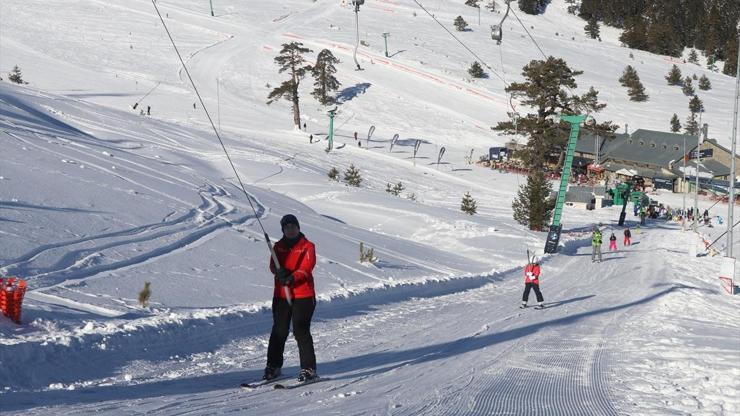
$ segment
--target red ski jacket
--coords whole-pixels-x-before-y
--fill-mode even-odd
[[[295,280],[292,287],[288,285],[292,298],[308,298],[315,297],[314,283],[313,278],[312,271],[316,263],[315,247],[314,244],[301,235],[298,242],[291,248],[288,248],[284,238],[275,243],[274,248],[277,257],[281,267],[285,268],[288,272],[292,273]],[[285,292],[281,283],[275,277],[274,297],[285,298]],[[270,261],[270,271],[274,274],[277,272],[271,256]]]
[[[524,270],[525,279],[525,283],[530,283],[539,284],[540,266],[537,264],[528,264]],[[533,275],[530,277],[529,272]]]

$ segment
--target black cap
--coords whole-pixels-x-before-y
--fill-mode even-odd
[[[293,224],[300,228],[300,226],[298,220],[295,216],[291,214],[286,214],[288,215],[283,216],[281,220],[280,219],[281,228],[283,228],[288,224]]]

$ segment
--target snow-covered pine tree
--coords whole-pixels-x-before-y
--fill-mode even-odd
[[[328,95],[330,92],[338,90],[340,83],[334,75],[336,72],[335,64],[340,62],[328,49],[323,49],[318,55],[316,63],[312,69],[312,74],[315,80],[312,94],[322,105],[329,105],[335,102],[334,97]]]
[[[645,92],[645,88],[641,82],[638,74],[632,66],[628,65],[625,69],[622,76],[619,80],[622,85],[628,87],[628,94],[630,97],[631,101],[641,102],[646,101],[649,97]]]
[[[684,79],[683,82],[682,90],[685,95],[690,96],[694,95],[695,91],[693,87],[693,82],[690,76],[687,75]]]
[[[702,75],[700,79],[699,78],[698,86],[700,90],[705,90],[703,91],[709,90],[712,88],[710,80],[705,76],[707,75]]]
[[[688,62],[696,64],[698,64],[698,55],[696,50],[692,48],[689,53],[688,60]]]
[[[464,20],[462,16],[457,16],[454,21],[454,26],[456,27],[457,31],[464,31],[467,29],[468,25],[466,21]]]
[[[682,85],[682,75],[680,70],[677,65],[674,64],[671,69],[669,73],[665,78],[667,81],[669,85],[678,86]]]
[[[300,80],[304,78],[307,71],[311,70],[311,66],[306,64],[303,54],[313,52],[309,49],[304,47],[301,42],[291,42],[282,45],[282,48],[279,54],[274,60],[280,67],[279,74],[289,70],[290,79],[285,81],[279,86],[272,90],[268,96],[268,105],[282,98],[292,102],[292,111],[295,126],[300,129],[300,114],[298,89]]]
[[[462,198],[461,205],[461,211],[462,211],[470,215],[473,215],[477,213],[477,204],[468,191]]]
[[[552,191],[552,187],[550,183],[545,177],[543,172],[538,170],[531,173],[527,179],[527,183],[520,188],[517,195],[512,204],[514,214],[514,218],[518,223],[529,227],[530,230],[535,230],[539,231],[547,228],[555,206],[555,199],[550,197]]]
[[[17,84],[23,84],[24,82],[20,68],[16,65],[15,65],[12,70],[9,74],[8,77],[9,81],[10,81]]]
[[[406,189],[404,185],[403,185],[401,181],[400,181],[393,187],[392,191],[395,196],[399,196],[402,191]]]
[[[352,164],[350,165],[344,174],[344,180],[349,186],[359,187],[362,181],[362,178],[358,169]]]
[[[465,5],[476,8],[480,8],[479,3],[481,0],[466,0],[465,3]]]
[[[670,128],[671,132],[678,133],[681,129],[681,125],[680,120],[677,115],[677,114],[674,113],[670,121]]]
[[[486,74],[485,73],[481,65],[476,61],[475,61],[468,70],[468,72],[472,77],[477,78],[484,78]]]
[[[600,29],[598,21],[595,16],[588,20],[588,21],[584,28],[585,33],[592,39],[596,39],[600,37]]]

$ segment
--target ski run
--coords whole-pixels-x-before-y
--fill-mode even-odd
[[[623,246],[618,205],[589,211],[566,205],[558,253],[544,254],[546,232],[532,231],[512,219],[512,202],[528,176],[469,163],[513,138],[491,129],[513,109],[528,111],[504,92],[504,81],[488,69],[489,78],[471,78],[466,70],[475,59],[412,0],[366,0],[359,11],[361,72],[354,69],[355,14],[349,0],[213,0],[214,17],[203,0],[156,0],[190,74],[183,70],[151,0],[27,0],[0,4],[0,277],[20,277],[28,282],[20,326],[0,315],[0,415],[740,415],[740,296],[727,294],[720,284],[720,259],[705,251],[701,239],[712,241],[726,230],[724,224],[683,231],[680,222],[650,219],[642,227],[628,204],[626,225],[632,230],[632,245]],[[497,1],[498,12],[470,8],[460,1],[418,1],[453,31],[452,20],[462,14],[471,30],[455,33],[508,83],[522,81],[522,66],[542,56],[534,44],[584,73],[577,77],[579,95],[593,85],[607,106],[597,117],[625,128],[666,131],[673,112],[686,120],[688,98],[663,78],[673,65],[709,78],[714,88],[702,93],[711,137],[730,148],[734,78],[675,58],[623,47],[617,29],[603,25],[599,42],[583,34],[584,20],[567,12],[570,1],[551,0],[544,13],[509,15],[500,46],[491,40],[490,27],[503,18],[504,1]],[[275,243],[283,237],[282,217],[295,214],[305,237],[315,244],[315,305],[311,325],[318,380],[299,385],[300,358],[292,331],[286,342],[281,377],[262,383],[271,332],[274,280],[264,233]],[[301,129],[294,129],[289,100],[266,105],[268,93],[289,77],[273,62],[283,45],[294,40],[311,49],[309,64],[323,48],[335,54],[339,87],[332,151],[327,152],[328,109],[310,96],[311,76],[301,83]],[[617,81],[627,62],[637,67],[651,101],[635,104]],[[521,308],[528,251],[538,256],[543,310],[531,292],[526,308]],[[726,220],[729,205],[700,194],[698,207]],[[648,197],[675,208],[683,206],[683,194],[659,189]],[[243,191],[201,107],[205,104],[244,186]],[[591,262],[593,226],[603,230],[602,262]],[[351,164],[361,173],[361,187],[347,186],[342,179]],[[468,192],[477,203],[475,216],[461,212],[461,199]],[[11,84],[6,75],[18,64],[28,85]],[[360,245],[373,251],[374,261],[359,261]],[[619,238],[616,252],[606,248],[611,231]],[[137,297],[150,281],[147,306]],[[203,99],[202,104],[191,87],[190,75]],[[401,181],[397,196],[385,190]],[[382,34],[389,32],[387,57]],[[336,167],[338,182],[326,175]],[[724,237],[714,247],[724,253]]]

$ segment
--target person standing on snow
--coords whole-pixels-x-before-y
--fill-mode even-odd
[[[316,378],[316,362],[313,341],[310,331],[310,325],[316,303],[312,271],[316,263],[315,246],[301,233],[298,220],[292,213],[283,217],[280,222],[284,236],[273,246],[280,265],[276,265],[270,259],[270,270],[275,276],[275,285],[272,304],[273,324],[268,347],[267,363],[263,379],[270,380],[278,377],[281,373],[285,343],[287,339],[291,322],[293,326],[293,332],[298,345],[301,368],[298,381],[310,381]],[[286,297],[286,286],[292,300],[292,305]]]
[[[524,271],[525,279],[525,287],[522,298],[522,303],[520,308],[526,308],[530,291],[532,289],[534,289],[538,304],[534,309],[540,309],[544,308],[543,297],[539,288],[539,278],[541,270],[537,257],[532,256]]]
[[[631,244],[631,232],[629,228],[625,228],[624,231],[624,238],[623,245],[626,246],[630,246]]]
[[[596,257],[598,254],[598,260],[600,263],[602,259],[601,254],[602,234],[598,227],[594,226],[592,236],[592,262],[596,262]]]
[[[615,232],[612,232],[609,239],[610,243],[609,248],[610,251],[616,251],[617,249],[617,239],[614,233]]]

